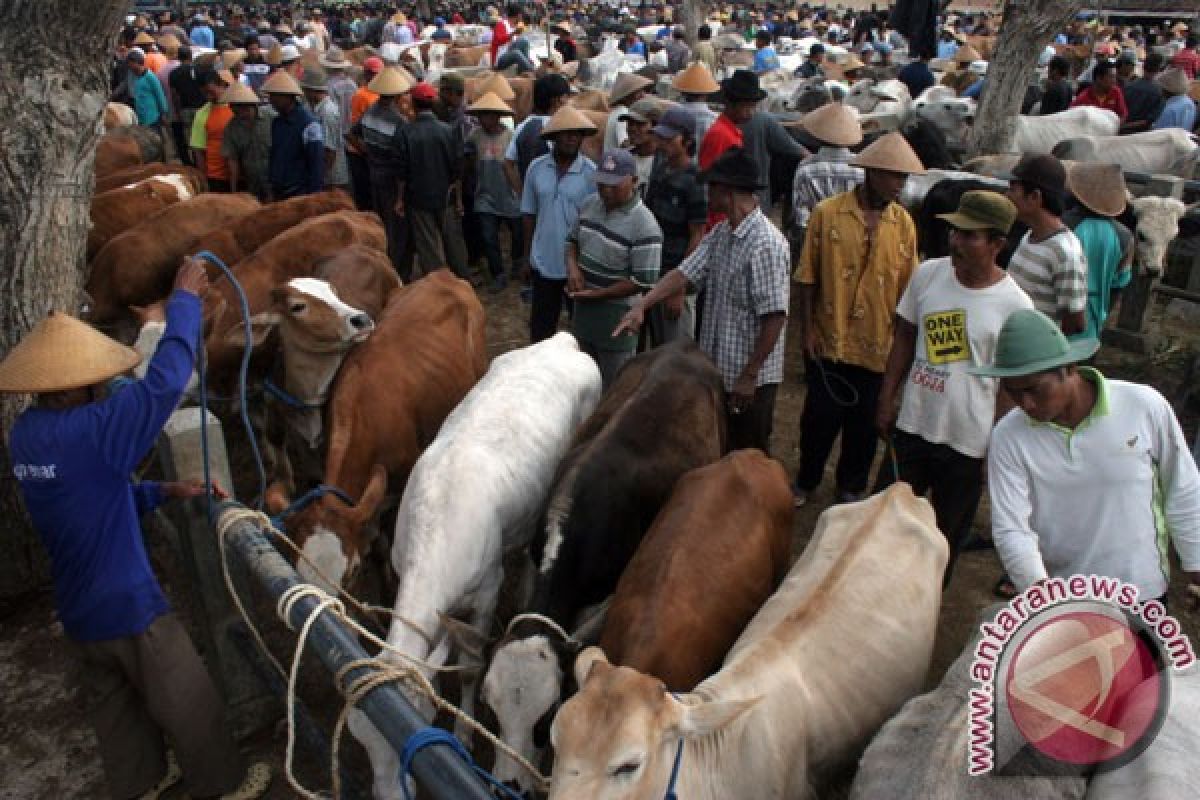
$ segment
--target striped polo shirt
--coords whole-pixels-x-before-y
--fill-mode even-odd
[[[1080,242],[1072,231],[1065,228],[1039,242],[1032,241],[1032,232],[1026,233],[1012,256],[1007,270],[1033,302],[1035,308],[1053,319],[1058,319],[1065,314],[1084,311],[1087,303],[1088,287],[1088,271],[1086,259]]]
[[[608,211],[599,195],[592,195],[582,206],[577,223],[568,240],[576,245],[578,260],[587,288],[605,288],[619,281],[628,279],[642,287],[650,288],[659,278],[663,235],[654,216],[635,193],[630,202]],[[611,334],[623,315],[633,303],[635,295],[624,298],[576,303],[574,330],[579,339],[603,350],[631,350],[636,346],[637,336],[628,335],[614,339]]]

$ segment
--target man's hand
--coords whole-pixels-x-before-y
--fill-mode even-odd
[[[881,398],[876,411],[875,420],[876,429],[880,436],[885,439],[890,436],[895,425],[897,414],[894,402],[886,398]]]
[[[757,379],[757,370],[752,371],[745,369],[738,377],[728,399],[729,410],[736,415],[747,411],[754,401]]]
[[[193,256],[184,258],[177,273],[174,285],[175,289],[185,291],[199,297],[209,288],[208,274],[203,260]]]
[[[805,356],[814,361],[820,359],[823,353],[823,349],[818,332],[814,326],[806,323],[803,334],[804,342],[803,347]]]
[[[203,480],[194,479],[185,481],[169,482],[160,483],[160,490],[165,497],[184,499],[203,496],[207,493]],[[223,500],[230,496],[217,482],[213,480],[212,487],[214,499]]]
[[[581,270],[574,262],[568,265],[568,271],[566,289],[567,295],[573,297],[577,294],[585,291],[585,281]]]
[[[577,291],[571,291],[568,286],[566,293],[569,298],[575,301],[586,301],[598,299],[600,289],[581,289]]]
[[[668,296],[664,302],[664,307],[666,318],[670,320],[677,320],[681,317],[684,307],[686,296],[686,289],[675,294]]]
[[[630,334],[637,335],[643,325],[645,312],[641,303],[637,303],[624,315],[612,333],[613,338],[626,334]]]

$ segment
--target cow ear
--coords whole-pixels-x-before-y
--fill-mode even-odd
[[[353,510],[354,515],[358,518],[360,524],[364,524],[372,518],[386,495],[388,481],[386,469],[381,465],[377,464],[373,467],[371,476],[367,485]]]
[[[571,638],[577,642],[586,645],[595,643],[600,639],[612,601],[610,597],[595,607],[591,614],[571,633]]]
[[[280,514],[289,506],[291,501],[283,484],[277,481],[271,484],[264,495],[264,505],[270,515],[275,516]]]
[[[708,702],[697,705],[685,705],[679,725],[679,734],[685,737],[699,737],[708,735],[726,726],[761,700],[761,696],[745,700],[722,702]]]
[[[484,663],[486,650],[492,642],[485,634],[470,625],[440,612],[438,616],[441,623],[446,629],[450,638],[467,656],[480,665]]]
[[[272,312],[262,312],[254,315],[250,318],[252,347],[261,347],[268,336],[280,320],[279,314]],[[228,329],[225,335],[225,345],[231,347],[242,347],[245,342],[244,326],[239,323]]]
[[[601,648],[592,646],[583,650],[576,659],[574,666],[574,672],[577,685],[582,688],[591,675],[598,669],[602,672],[606,669],[610,669],[611,665]]]

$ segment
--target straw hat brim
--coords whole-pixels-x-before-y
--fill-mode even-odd
[[[1012,366],[987,365],[967,368],[969,374],[986,377],[1020,377],[1074,364],[1087,360],[1099,350],[1100,340],[1088,338],[1068,341],[1068,351],[1061,355]]]
[[[322,66],[329,69],[348,69],[353,66],[352,62],[344,59],[338,60],[329,60],[326,56],[322,56],[318,59],[318,63]]]
[[[851,147],[861,143],[863,136],[861,126],[846,107],[835,103],[829,103],[805,115],[800,122],[801,127],[817,139],[828,144],[843,147]]]
[[[696,62],[677,75],[672,84],[674,89],[685,94],[700,94],[705,95],[714,94],[720,90],[720,86],[705,66],[700,62]]]
[[[368,90],[382,96],[396,96],[401,95],[411,90],[413,85],[401,71],[392,67],[387,67],[368,84]]]
[[[220,103],[228,105],[259,105],[261,102],[258,96],[252,89],[235,81],[231,86],[224,91],[219,100]]]
[[[636,92],[647,88],[653,83],[649,78],[633,73],[622,73],[617,78],[610,92],[609,100],[611,105],[622,105],[623,101]]]
[[[262,93],[269,95],[274,94],[298,96],[303,96],[303,91],[299,85],[291,75],[284,71],[279,71],[270,76],[263,84],[261,88]]]
[[[489,92],[496,94],[499,98],[507,102],[515,99],[515,93],[506,78],[498,73],[493,72],[481,83],[474,88],[480,97]]]
[[[472,114],[487,113],[493,113],[512,116],[514,112],[500,97],[493,92],[488,92],[468,107],[467,112]]]
[[[0,364],[0,392],[21,393],[44,393],[71,390],[99,384],[130,370],[142,361],[140,354],[108,337],[86,323],[61,312],[52,312],[13,348]]]
[[[560,133],[571,132],[580,132],[590,135],[596,133],[599,129],[585,115],[570,106],[564,106],[553,115],[539,134],[543,139]]]
[[[1127,205],[1123,175],[1119,166],[1087,163],[1073,164],[1067,172],[1066,188],[1083,205],[1095,213],[1107,217],[1115,217],[1123,213]]]
[[[894,132],[884,135],[863,150],[850,164],[866,169],[875,169],[910,174],[924,174],[925,168],[909,144],[900,133]]]

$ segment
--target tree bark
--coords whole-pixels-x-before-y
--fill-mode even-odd
[[[697,40],[697,31],[707,17],[709,4],[703,0],[683,0],[679,7],[680,11],[681,23],[686,31],[686,40],[693,48]]]
[[[127,0],[8,0],[0,5],[0,165],[0,314],[0,358],[54,308],[78,314],[85,268],[84,253],[94,181],[93,166],[95,147],[102,130],[101,116],[109,94],[108,66],[111,48],[128,4]],[[45,582],[47,575],[45,556],[31,528],[12,475],[6,437],[13,421],[29,400],[26,396],[0,394],[0,425],[4,433],[0,471],[0,598],[23,593]]]
[[[983,93],[967,148],[971,156],[1008,152],[1012,151],[1016,122],[1027,87],[1031,84],[1041,52],[1057,33],[1061,32],[1084,4],[1081,0],[1007,0],[1003,20],[988,71],[986,88]]]

